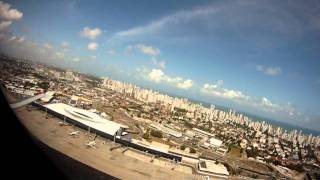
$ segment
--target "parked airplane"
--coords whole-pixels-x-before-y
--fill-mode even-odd
[[[96,142],[95,141],[91,141],[85,144],[85,145],[89,148],[95,147],[96,146]]]
[[[76,131],[68,133],[70,136],[75,137],[79,137],[79,131]]]

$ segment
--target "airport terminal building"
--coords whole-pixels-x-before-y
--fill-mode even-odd
[[[115,135],[117,136],[121,135],[121,132],[128,128],[128,127],[112,121],[111,120],[100,117],[98,114],[91,112],[87,110],[76,108],[72,106],[62,103],[57,103],[53,104],[48,104],[43,106],[46,108],[51,112],[54,112],[64,116],[69,119],[74,121],[72,122],[75,123],[80,126],[84,126],[84,127],[92,129],[92,131],[96,131],[106,134],[104,135],[109,135],[110,137]]]
[[[162,157],[181,162],[182,157],[162,150],[151,146],[147,146],[140,144],[136,143],[130,139],[121,139],[122,132],[127,131],[125,130],[129,128],[127,126],[120,124],[104,118],[95,113],[82,109],[78,108],[62,103],[58,103],[42,105],[36,102],[33,102],[33,106],[35,106],[49,114],[53,115],[66,122],[81,128],[87,130],[100,136],[111,140],[123,145],[142,151],[147,152],[156,156]]]

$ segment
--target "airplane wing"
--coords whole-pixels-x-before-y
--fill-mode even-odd
[[[15,103],[11,104],[10,105],[11,108],[15,109],[21,107],[30,103],[37,100],[42,98],[46,96],[46,94],[42,93],[44,94],[40,94],[33,97],[31,97],[27,99],[20,102]]]

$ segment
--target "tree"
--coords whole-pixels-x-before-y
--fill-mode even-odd
[[[181,145],[180,148],[181,150],[185,150],[186,146],[185,145]]]
[[[297,165],[291,164],[286,166],[290,169],[291,169],[295,170],[299,172],[304,172],[305,171],[302,165],[300,164],[295,164]]]
[[[247,150],[246,152],[248,157],[251,157],[256,158],[258,155],[258,149],[256,148],[252,148],[251,150]]]
[[[146,133],[144,133],[142,137],[145,139],[149,139],[150,137],[148,132]]]
[[[162,132],[157,130],[151,130],[151,133],[150,134],[155,137],[162,138],[163,138]]]
[[[189,122],[185,121],[184,124],[185,126],[189,128],[193,128],[193,124],[192,124]]]
[[[190,153],[196,153],[196,150],[194,148],[190,148]]]
[[[47,90],[49,87],[49,82],[42,82],[38,84],[38,86],[46,91],[47,91]]]
[[[251,176],[251,178],[256,179],[258,178],[258,175],[254,174]]]

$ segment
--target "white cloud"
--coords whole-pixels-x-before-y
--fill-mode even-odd
[[[148,75],[149,79],[154,82],[159,83],[164,80],[165,80],[165,76],[161,69],[152,69],[152,70]]]
[[[29,40],[23,37],[13,36],[10,34],[4,34],[0,33],[0,51],[6,54],[7,54],[18,57],[24,57],[36,62],[44,62],[49,64],[61,66],[61,65],[64,66],[68,65],[68,61],[74,62],[78,62],[82,60],[80,57],[74,57],[66,55],[64,51],[60,47],[61,44],[58,44],[57,48],[52,44],[48,42],[43,43],[39,44],[31,40]],[[94,57],[90,57],[88,58],[92,58]]]
[[[13,36],[9,34],[5,34],[5,35],[1,37],[0,44],[1,53],[2,52],[12,55],[12,56],[25,57],[31,60],[39,62],[44,62],[56,65],[59,64],[61,65],[66,59],[64,53],[57,50],[52,44],[48,43],[39,44],[27,39],[22,36],[22,37]]]
[[[22,18],[23,14],[23,13],[16,9],[11,8],[11,5],[7,3],[5,3],[1,1],[0,2],[0,19],[2,19],[10,21],[18,20]]]
[[[85,27],[80,33],[81,36],[92,40],[96,39],[100,34],[101,36],[102,31],[98,28],[94,28],[92,29],[89,27]]]
[[[9,43],[10,41],[14,41],[16,38],[16,36],[12,36],[8,39]],[[2,33],[3,37],[6,37],[7,39],[7,36],[3,34]]]
[[[155,56],[160,54],[160,50],[157,48],[151,47],[153,46],[149,46],[142,44],[137,44],[136,47],[140,49],[141,52],[148,55],[152,55]]]
[[[13,44],[20,44],[25,41],[25,38],[24,37],[20,37],[12,36],[9,38],[6,36],[2,36],[6,39],[3,40],[7,40],[7,41],[12,43]]]
[[[162,69],[165,69],[165,61],[161,60],[163,61],[157,60],[157,58],[153,56],[151,60],[154,65]]]
[[[144,26],[140,26],[136,27],[116,33],[114,37],[126,37],[135,36],[147,33],[155,32],[160,30],[169,25],[170,24],[175,24],[188,21],[194,18],[202,16],[207,16],[207,15],[215,13],[217,11],[215,7],[201,7],[203,8],[199,8],[187,11],[186,10],[175,13],[162,18],[158,20],[152,22]]]
[[[277,67],[268,67],[265,71],[266,74],[271,75],[277,75],[281,73],[281,68]]]
[[[229,90],[222,87],[224,83],[224,81],[222,80],[220,80],[216,83],[218,84],[207,84],[209,83],[204,84],[202,88],[201,87],[201,92],[202,92],[206,94],[223,98],[231,99],[236,100],[247,100],[249,97],[245,95],[240,91],[234,90]]]
[[[272,107],[273,106],[272,102],[265,97],[262,97],[262,102],[261,100],[262,104],[262,105]]]
[[[88,47],[87,45],[88,50],[93,51],[97,50],[97,49],[99,45],[97,43],[93,42],[92,42],[88,44]]]
[[[256,68],[256,70],[262,72],[267,75],[274,76],[279,75],[282,71],[280,67],[266,67],[262,65],[257,65]]]
[[[188,79],[186,80],[185,80],[181,82],[180,81],[177,85],[177,87],[184,89],[190,89],[193,85],[193,81],[189,79]]]
[[[308,35],[309,31],[316,32],[320,29],[319,15],[315,15],[314,11],[312,10],[315,6],[313,1],[310,3],[296,2],[288,4],[279,4],[272,1],[255,2],[253,1],[236,1],[233,3],[228,3],[218,1],[210,3],[206,3],[205,6],[200,6],[172,13],[151,21],[119,31],[110,38],[110,41],[115,41],[119,39],[126,41],[131,38],[133,40],[151,38],[165,38],[169,41],[174,38],[183,42],[189,42],[194,40],[198,42],[194,32],[198,31],[204,33],[211,32],[211,37],[207,36],[209,41],[224,41],[228,38],[231,41],[238,41],[234,43],[239,46],[246,46],[247,49],[251,49],[258,52],[265,51],[270,51],[283,45],[283,40],[287,41],[288,37],[293,39],[300,37],[301,33]],[[222,31],[232,33],[235,37],[225,37],[217,35]],[[268,74],[278,74],[279,70],[268,69]],[[250,34],[250,38],[246,38],[241,41],[237,40],[243,38],[242,33]],[[191,31],[184,29],[190,29],[190,26],[193,26]],[[234,34],[236,28],[238,33]],[[301,18],[296,18],[297,14]]]
[[[11,21],[2,21],[0,24],[0,31],[1,31],[9,27],[12,23]]]
[[[285,116],[286,117],[294,117],[298,119],[299,118],[304,116],[304,114],[300,112],[290,103],[289,102],[284,104],[275,103],[270,100],[266,97],[262,97],[260,98],[247,95],[240,91],[236,90],[230,90],[223,87],[223,82],[224,81],[220,80],[215,84],[210,84],[206,83],[201,87],[200,92],[206,95],[230,100],[239,104],[249,107],[254,108],[257,110],[263,111]]]
[[[166,83],[170,85],[174,86],[178,88],[184,89],[188,89],[192,88],[193,84],[193,81],[189,79],[184,80],[183,78],[179,77],[172,77],[167,75],[160,69],[153,69],[150,71],[146,69],[145,68],[142,72],[143,77],[150,81],[157,83]]]
[[[143,44],[134,44],[136,45],[131,45],[126,48],[126,51],[129,52],[130,52],[135,49],[140,51],[141,53],[152,56],[156,56],[160,54],[160,49],[158,49],[158,48]]]

